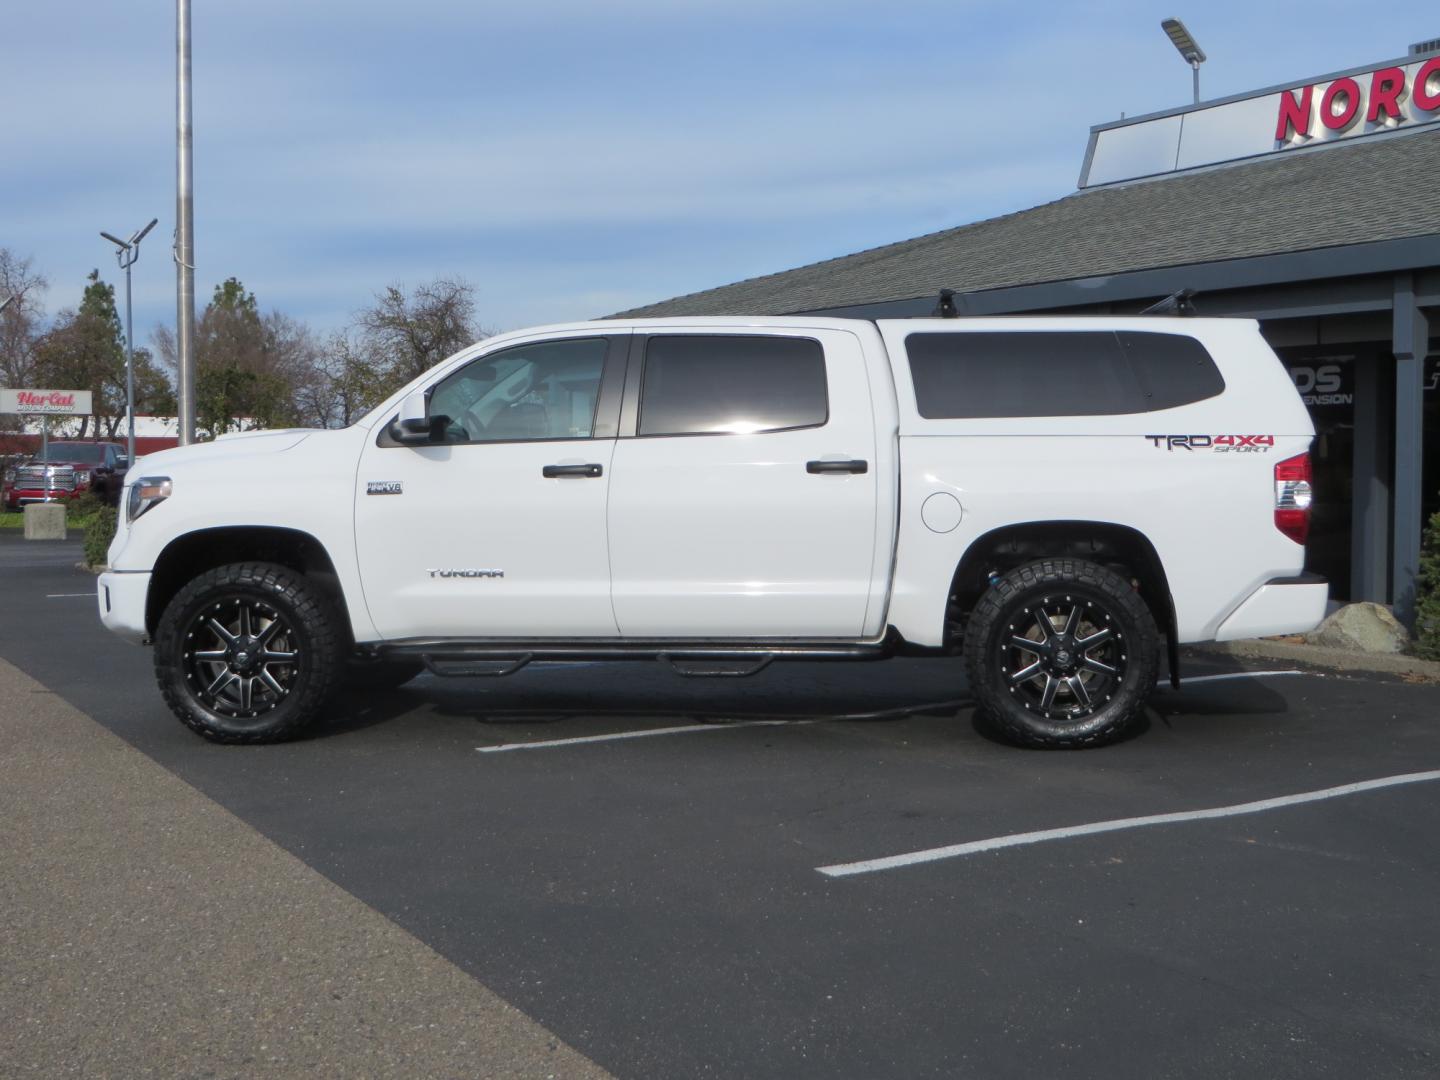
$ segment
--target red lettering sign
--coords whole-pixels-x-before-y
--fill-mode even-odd
[[[1362,119],[1369,124],[1401,122],[1405,119],[1403,105],[1408,93],[1418,111],[1429,113],[1440,110],[1440,57],[1433,57],[1420,67],[1411,84],[1407,87],[1405,70],[1398,67],[1381,68],[1369,74],[1368,98],[1356,78],[1344,76],[1330,82],[1279,92],[1275,139],[1280,144],[1311,137],[1312,106],[1316,90],[1322,91],[1317,112],[1322,124],[1328,131],[1343,135]]]
[[[1322,122],[1329,130],[1344,131],[1352,126],[1358,114],[1361,103],[1361,92],[1359,86],[1354,79],[1347,77],[1333,81],[1322,96],[1320,113]]]
[[[1378,122],[1382,111],[1391,118],[1397,120],[1401,118],[1400,102],[1405,92],[1405,74],[1401,68],[1386,68],[1375,72],[1372,79],[1366,118],[1367,122]]]
[[[1293,91],[1282,91],[1280,95],[1280,104],[1279,117],[1275,136],[1278,143],[1287,141],[1292,130],[1299,136],[1309,136],[1310,130],[1311,106],[1314,86],[1306,86],[1300,92],[1299,101],[1295,99]]]
[[[1440,108],[1440,85],[1436,85],[1436,92],[1430,92],[1430,83],[1433,78],[1440,84],[1440,57],[1434,57],[1419,69],[1414,82],[1413,97],[1416,107],[1427,112],[1435,111]]]
[[[24,406],[47,407],[73,407],[75,400],[74,394],[63,394],[59,392],[52,392],[48,394],[38,394],[33,391],[17,391],[18,404]]]

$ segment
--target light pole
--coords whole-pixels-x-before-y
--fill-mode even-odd
[[[1162,21],[1161,26],[1183,58],[1190,64],[1193,72],[1193,100],[1195,104],[1200,104],[1200,65],[1206,61],[1206,55],[1182,22],[1175,18],[1169,18]]]
[[[135,408],[133,330],[131,288],[131,267],[139,259],[141,239],[158,223],[158,219],[152,219],[143,229],[135,232],[127,242],[103,231],[99,235],[116,245],[117,264],[125,273],[126,303],[126,338],[127,356],[126,379],[126,398],[128,425],[127,446],[127,461],[133,463],[135,455]]]
[[[193,143],[191,77],[191,0],[177,0],[177,27],[176,46],[177,68],[177,222],[173,252],[177,270],[177,404],[180,445],[188,445],[195,440],[194,332],[195,328],[193,208]]]

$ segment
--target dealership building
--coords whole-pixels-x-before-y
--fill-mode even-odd
[[[1076,192],[1043,206],[623,312],[625,316],[805,314],[873,318],[929,315],[941,288],[955,289],[961,315],[1135,313],[1181,290],[1193,290],[1197,314],[1254,318],[1289,369],[1314,418],[1317,508],[1309,546],[1309,567],[1330,577],[1334,598],[1391,603],[1403,618],[1413,618],[1422,524],[1440,505],[1440,340],[1440,272],[1440,44],[1440,40],[1415,45],[1406,57],[1291,84],[1093,127]]]

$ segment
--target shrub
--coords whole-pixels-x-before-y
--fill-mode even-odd
[[[104,502],[92,491],[87,491],[78,497],[69,501],[67,505],[67,521],[72,522],[91,519],[106,506]]]
[[[108,548],[115,535],[117,515],[115,509],[105,506],[101,506],[87,524],[84,537],[84,554],[87,565],[97,567],[106,565]]]
[[[1425,659],[1440,660],[1440,511],[1431,517],[1423,534],[1417,602],[1416,635],[1416,654]]]

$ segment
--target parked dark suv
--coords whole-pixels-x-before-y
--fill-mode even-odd
[[[48,443],[48,448],[15,469],[13,478],[6,477],[2,500],[8,510],[18,510],[28,503],[71,500],[91,490],[109,505],[117,505],[129,465],[123,445],[105,442],[56,440]]]

